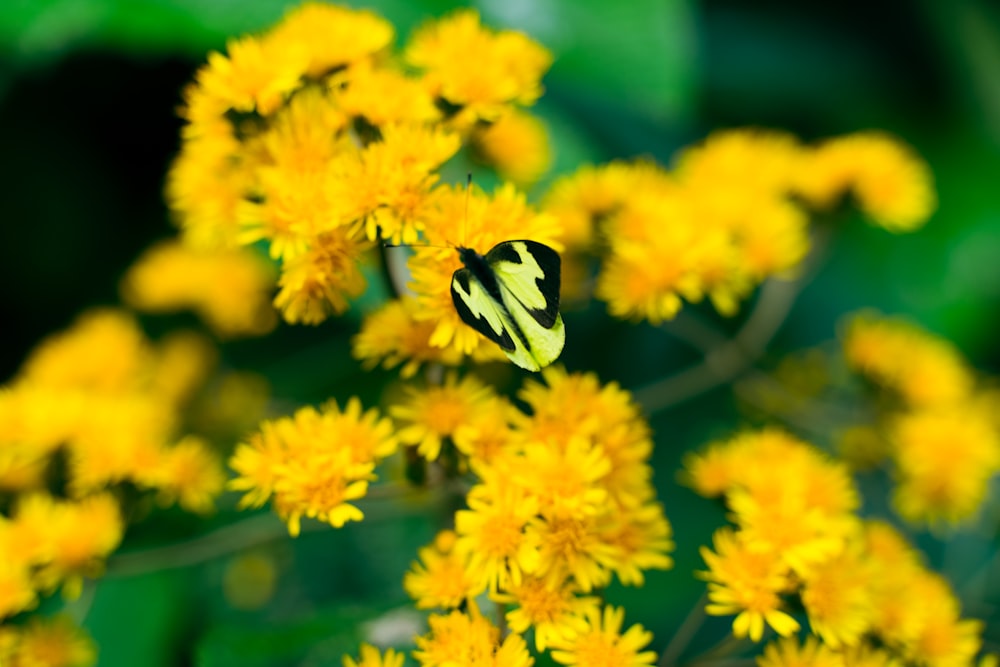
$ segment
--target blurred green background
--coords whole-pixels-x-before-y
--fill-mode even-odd
[[[769,349],[772,356],[832,339],[842,314],[865,306],[907,315],[954,341],[983,371],[1000,373],[1000,6],[986,0],[767,2],[659,0],[494,0],[475,4],[488,24],[525,30],[557,56],[536,111],[550,124],[556,155],[555,176],[585,163],[648,154],[667,164],[678,149],[721,127],[781,127],[809,140],[876,127],[896,133],[928,159],[938,184],[941,207],[925,230],[897,237],[854,220],[843,228]],[[178,145],[180,91],[210,50],[223,48],[227,36],[269,27],[290,3],[279,0],[3,0],[0,4],[0,281],[4,296],[0,377],[8,379],[41,336],[66,326],[86,307],[115,303],[119,276],[144,247],[173,233],[161,195],[165,170]],[[408,617],[384,619],[386,611],[406,606],[400,577],[419,546],[429,540],[439,519],[431,506],[375,506],[368,521],[339,531],[319,530],[290,542],[267,514],[259,519],[269,535],[257,549],[279,565],[275,596],[261,611],[233,610],[221,592],[231,555],[207,558],[197,565],[130,571],[97,582],[84,621],[100,645],[102,665],[337,665],[364,633],[357,622],[375,618],[406,633]],[[728,387],[655,415],[657,484],[678,539],[675,570],[651,575],[644,590],[612,590],[608,599],[627,604],[629,622],[641,622],[657,635],[653,649],[661,650],[702,591],[689,573],[702,565],[696,551],[721,521],[723,512],[676,485],[674,475],[682,452],[741,424]],[[290,405],[359,393],[372,405],[390,374],[358,372],[347,347],[357,320],[344,319],[313,328],[283,327],[270,338],[226,344],[223,363],[264,373],[276,398]],[[564,360],[571,370],[592,370],[631,389],[697,360],[696,354],[652,327],[611,322],[597,305],[566,316],[570,335]],[[163,511],[130,532],[122,552],[165,545],[240,519],[228,501],[210,522]],[[395,24],[401,41],[420,22],[458,5],[441,0],[366,2]],[[932,562],[961,588],[963,573],[954,542],[920,537]],[[741,318],[728,322],[713,318],[724,329],[735,330]],[[996,623],[987,627],[987,641],[998,641]],[[159,320],[149,323],[154,335],[168,325]]]

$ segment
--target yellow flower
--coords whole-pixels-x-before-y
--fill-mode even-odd
[[[385,650],[383,655],[378,648],[367,644],[362,644],[360,648],[360,660],[356,661],[350,656],[343,656],[343,667],[403,667],[405,660],[405,654],[398,652],[391,648]]]
[[[864,636],[870,631],[874,617],[872,582],[873,569],[867,562],[867,556],[858,547],[859,543],[853,543],[837,556],[813,568],[804,578],[801,599],[808,616],[811,629],[828,647],[837,648],[858,646]]]
[[[972,375],[960,353],[950,343],[898,318],[883,317],[869,312],[861,312],[852,317],[845,328],[843,339],[844,355],[850,367],[897,394],[912,407],[927,407],[958,402],[970,397],[973,385]]]
[[[424,667],[451,667],[455,665],[481,665],[485,667],[531,667],[535,662],[528,652],[523,638],[517,634],[508,634],[501,642],[500,631],[481,615],[475,603],[470,603],[468,612],[453,611],[447,615],[432,615],[428,620],[430,631],[427,635],[415,637],[417,649],[412,654]]]
[[[214,510],[214,501],[222,493],[226,480],[218,455],[210,449],[207,442],[196,436],[187,436],[178,443],[162,451],[160,461],[137,475],[139,481],[159,490],[161,499],[165,503],[176,501],[187,511],[204,514]]]
[[[434,96],[457,109],[453,122],[460,127],[469,126],[478,119],[495,120],[509,104],[531,105],[541,94],[540,78],[551,64],[552,57],[547,50],[523,34],[511,31],[493,32],[480,25],[478,13],[473,10],[463,9],[454,12],[446,18],[426,24],[413,35],[405,51],[407,62],[423,71],[425,84]]]
[[[800,645],[797,637],[784,637],[767,645],[762,656],[758,657],[756,662],[758,667],[845,667],[845,658],[831,648],[821,643],[816,636],[805,636],[804,642]]]
[[[226,55],[215,52],[209,54],[208,63],[197,74],[197,82],[207,93],[238,112],[256,112],[265,116],[273,112],[300,83],[301,78],[309,64],[309,56],[305,48],[290,48],[277,34],[277,38],[259,38],[248,36],[228,41]]]
[[[404,243],[413,244],[426,223],[428,197],[439,176],[434,171],[457,152],[461,143],[458,135],[439,128],[416,124],[398,124],[381,127],[381,139],[368,144],[360,151],[343,153],[331,167],[330,198],[346,202],[345,218],[364,222],[356,233],[371,240],[381,238],[394,244]]]
[[[416,318],[417,305],[413,297],[405,297],[389,301],[377,310],[365,315],[359,332],[352,341],[353,356],[361,361],[368,367],[373,367],[380,361],[385,368],[389,369],[403,364],[399,375],[404,378],[412,378],[423,364],[438,363],[450,366],[458,365],[462,360],[462,356],[458,350],[430,346],[429,341],[436,323]]]
[[[397,436],[401,443],[417,447],[418,453],[429,461],[436,461],[441,451],[443,440],[454,437],[460,427],[469,423],[474,414],[501,409],[501,405],[490,387],[470,376],[459,379],[453,372],[446,376],[444,384],[419,388],[408,386],[404,388],[406,395],[405,401],[390,407],[390,414],[401,426]]]
[[[448,609],[457,608],[483,591],[485,587],[469,574],[467,558],[455,551],[456,535],[453,531],[443,530],[436,536],[432,545],[419,549],[419,562],[414,562],[404,577],[403,585],[408,594],[416,601],[416,605],[419,609],[440,608]]]
[[[478,585],[488,587],[491,592],[508,589],[519,584],[525,575],[536,571],[540,564],[538,534],[525,529],[538,513],[537,501],[523,489],[503,480],[505,475],[498,474],[470,490],[467,500],[469,509],[455,512],[455,530],[459,537],[455,548],[458,554],[468,559],[468,571]]]
[[[186,405],[194,393],[204,382],[218,362],[218,352],[210,340],[205,336],[190,330],[174,330],[163,336],[158,342],[155,357],[152,382],[153,392],[179,407]]]
[[[395,124],[432,122],[439,118],[440,112],[435,106],[430,94],[419,80],[412,78],[393,68],[356,65],[330,80],[331,90],[339,106],[345,113],[374,127],[382,127]]]
[[[366,283],[360,267],[360,258],[363,252],[370,247],[370,243],[353,237],[347,228],[341,227],[325,233],[314,239],[312,245],[306,253],[284,263],[282,274],[278,283],[280,290],[274,300],[274,306],[280,310],[288,323],[319,324],[331,314],[342,314],[348,307],[347,298],[359,296],[364,290]]]
[[[12,644],[7,650],[0,648],[0,660],[15,667],[91,667],[97,662],[97,650],[93,640],[67,617],[59,616],[47,619],[36,616],[30,619],[26,625],[13,631]]]
[[[495,169],[502,178],[523,186],[537,182],[551,166],[552,154],[545,126],[538,118],[516,110],[510,110],[488,125],[477,126],[471,138],[471,144],[478,158]]]
[[[70,329],[48,337],[36,346],[23,364],[19,376],[21,381],[50,389],[79,389],[101,394],[122,394],[136,390],[144,378],[142,372],[152,359],[153,351],[133,316],[122,311],[98,309],[82,314]]]
[[[58,501],[41,494],[20,498],[14,513],[14,528],[22,539],[36,542],[36,561],[43,565],[37,576],[41,588],[50,590],[63,583],[65,595],[73,599],[79,594],[83,576],[97,576],[103,571],[103,561],[120,543],[125,528],[118,502],[108,493],[90,496],[78,501]]]
[[[123,279],[121,288],[123,301],[140,311],[162,313],[194,309],[218,335],[225,337],[261,335],[270,331],[277,321],[269,300],[274,284],[273,269],[252,251],[243,249],[219,250],[200,250],[176,241],[167,241],[150,247],[131,267]]]
[[[544,516],[552,518],[592,516],[599,513],[608,501],[608,492],[600,482],[611,473],[611,463],[600,446],[596,446],[583,438],[576,438],[562,447],[540,443],[534,446],[526,446],[523,454],[514,465],[514,482],[532,491],[539,503],[539,512]]]
[[[558,663],[575,667],[651,667],[656,664],[656,654],[651,651],[641,651],[652,639],[652,634],[639,625],[633,625],[623,633],[624,609],[607,606],[602,611],[596,607],[587,609],[584,616],[588,627],[568,638],[553,641],[552,657]]]
[[[530,535],[539,545],[539,564],[534,573],[559,580],[567,574],[581,591],[588,592],[605,586],[610,583],[612,569],[622,560],[619,546],[608,542],[601,530],[602,526],[599,518],[594,516],[555,516],[534,520],[530,526]]]
[[[898,417],[893,424],[890,437],[894,447],[893,453],[900,479],[894,495],[895,505],[902,515],[909,520],[956,523],[974,516],[987,498],[990,481],[1000,468],[1000,437],[989,415],[965,406],[947,409],[915,411]]]
[[[782,636],[787,636],[799,630],[799,623],[783,609],[781,595],[791,590],[792,582],[788,566],[773,554],[764,553],[751,549],[738,534],[727,528],[718,529],[713,538],[715,553],[703,546],[700,551],[709,569],[699,574],[708,581],[708,601],[706,612],[711,615],[736,615],[733,625],[733,634],[738,638],[749,636],[754,642],[762,640],[765,623]]]
[[[317,518],[335,527],[364,518],[361,511],[349,503],[366,495],[369,481],[375,479],[374,468],[376,463],[396,450],[396,442],[390,422],[373,409],[363,413],[360,401],[353,397],[342,412],[334,402],[329,402],[319,411],[310,407],[300,408],[293,417],[263,422],[259,431],[238,446],[229,464],[239,475],[228,483],[230,489],[245,492],[240,507],[260,506],[273,496],[274,509],[287,524],[292,537],[299,534],[301,517]]]
[[[369,58],[389,46],[394,38],[394,28],[390,23],[373,12],[319,2],[305,2],[287,13],[280,23],[269,32],[268,38],[279,48],[302,51],[308,57],[303,73],[314,78],[324,75],[337,68]]]
[[[0,552],[4,553],[0,561],[0,620],[32,608],[38,603],[32,575],[31,564],[24,555],[17,554],[17,550],[25,548],[13,542],[21,537],[8,520],[0,518]]]
[[[523,634],[533,628],[536,648],[541,651],[559,640],[565,640],[588,629],[585,617],[590,613],[596,612],[599,604],[598,598],[591,596],[578,596],[573,584],[550,577],[529,577],[524,578],[520,584],[510,588],[509,592],[493,595],[496,602],[518,605],[506,613],[507,625],[515,632]]]
[[[936,209],[937,201],[931,171],[926,163],[909,147],[896,138],[882,132],[868,131],[831,139],[821,144],[811,152],[800,173],[796,190],[816,207],[828,207],[850,188],[855,195],[861,208],[876,224],[894,232],[907,232],[921,227]]]
[[[623,585],[644,586],[643,570],[652,569],[666,570],[673,566],[673,561],[667,554],[673,550],[672,529],[659,503],[648,500],[642,504],[635,507],[626,506],[613,508],[607,514],[601,530],[605,542],[615,547],[617,553],[615,562],[612,568]],[[655,493],[650,486],[650,497]]]

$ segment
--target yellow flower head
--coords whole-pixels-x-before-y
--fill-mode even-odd
[[[280,310],[288,323],[320,324],[330,315],[343,313],[348,307],[347,299],[361,294],[367,284],[361,270],[361,256],[372,244],[351,234],[347,228],[339,227],[316,237],[306,253],[284,263],[283,271],[278,283],[280,290],[274,300],[274,306]]]
[[[862,312],[852,317],[845,328],[843,339],[844,354],[849,366],[878,384],[898,394],[905,402],[914,407],[928,407],[958,402],[970,396],[973,385],[972,375],[963,357],[950,343],[898,318],[882,317],[870,312]]]
[[[419,609],[441,608],[448,609],[456,608],[483,592],[484,588],[476,578],[470,576],[467,557],[456,552],[455,547],[457,536],[453,531],[445,530],[438,533],[432,545],[421,548],[419,552],[419,561],[412,564],[411,569],[404,577],[403,584],[406,591],[415,601]]]
[[[575,667],[651,667],[656,664],[656,653],[642,650],[653,639],[652,634],[639,625],[633,625],[623,633],[624,609],[607,606],[602,609],[595,607],[585,610],[586,629],[566,638],[553,641],[552,657],[558,663]]]
[[[356,661],[350,656],[343,656],[343,667],[403,667],[405,660],[405,654],[398,652],[391,648],[385,650],[384,654],[380,652],[378,648],[367,644],[362,644],[360,648],[360,660]]]
[[[291,47],[278,35],[272,38],[247,36],[229,41],[226,55],[215,52],[209,54],[208,63],[197,74],[198,83],[206,93],[233,110],[247,113],[255,111],[264,117],[274,112],[294,89],[298,87],[310,60],[308,52],[303,48]]]
[[[151,247],[135,262],[123,279],[121,291],[124,302],[140,311],[162,313],[191,309],[197,312],[218,335],[228,337],[261,335],[270,331],[276,323],[275,313],[269,302],[274,283],[273,268],[251,250],[241,249],[217,250],[200,250],[176,241],[167,241]]]
[[[793,588],[791,573],[784,563],[773,555],[753,549],[736,533],[727,528],[718,529],[713,538],[715,552],[702,546],[701,554],[709,569],[699,575],[708,581],[708,602],[706,612],[711,615],[736,615],[733,625],[733,635],[739,638],[748,636],[757,643],[763,636],[765,623],[782,636],[788,636],[799,630],[799,623],[783,609],[784,605],[781,596]]]
[[[537,181],[551,167],[552,155],[545,126],[538,118],[517,110],[511,110],[490,124],[477,127],[471,138],[471,144],[478,158],[495,169],[502,178],[520,185],[528,185]]]
[[[523,634],[533,628],[536,648],[541,652],[558,640],[566,640],[588,629],[586,616],[597,611],[599,601],[597,597],[576,595],[576,587],[569,582],[547,577],[526,577],[520,584],[511,588],[509,592],[492,596],[498,602],[517,606],[506,613],[507,625],[515,632]]]
[[[439,128],[413,124],[386,125],[380,131],[381,139],[367,144],[361,151],[344,153],[332,167],[331,198],[347,202],[346,218],[365,223],[357,232],[372,241],[378,237],[395,244],[416,242],[420,231],[428,224],[431,190],[438,179],[435,170],[459,150],[460,144],[458,135]]]
[[[161,501],[165,503],[176,501],[187,511],[204,514],[213,511],[215,500],[223,490],[226,480],[219,457],[209,446],[207,442],[196,436],[186,436],[179,443],[162,451],[160,461],[138,475],[139,482],[159,490]]]
[[[551,64],[552,58],[548,51],[522,33],[507,31],[494,32],[480,25],[478,13],[473,10],[465,9],[456,11],[446,18],[426,24],[413,35],[405,51],[407,62],[423,71],[424,81],[433,96],[458,109],[453,122],[460,127],[469,126],[478,119],[495,120],[509,104],[531,105],[542,93],[540,78]]]
[[[868,131],[839,137],[820,144],[807,158],[799,176],[797,191],[816,207],[827,207],[848,190],[852,190],[862,210],[876,224],[894,232],[907,232],[921,227],[936,209],[937,201],[931,171],[926,163],[909,147],[896,138],[882,132]]]
[[[558,224],[552,217],[538,213],[528,206],[523,195],[508,184],[499,188],[492,197],[485,196],[477,187],[463,188],[440,187],[436,189],[425,213],[425,233],[429,246],[417,247],[409,262],[412,279],[410,285],[419,303],[418,318],[437,323],[430,341],[431,346],[456,349],[470,355],[479,347],[496,347],[477,332],[463,323],[454,307],[450,289],[452,273],[463,266],[454,246],[465,246],[484,254],[498,243],[513,239],[529,239],[558,248]]]
[[[440,454],[444,438],[454,438],[460,427],[469,425],[473,420],[473,416],[484,411],[501,410],[502,406],[491,388],[468,375],[460,380],[451,372],[441,385],[418,388],[410,386],[403,388],[407,395],[405,401],[391,407],[390,413],[398,422],[405,424],[398,433],[400,443],[416,446],[421,456],[431,461],[436,460]]]
[[[428,90],[416,79],[412,78],[393,68],[356,65],[330,80],[331,91],[340,109],[351,117],[378,128],[396,124],[417,124],[437,121],[440,115]]]
[[[353,355],[369,367],[373,367],[380,362],[388,369],[401,365],[400,374],[402,378],[411,378],[423,364],[438,363],[450,366],[458,365],[463,357],[457,349],[430,346],[429,341],[436,324],[432,322],[416,319],[417,305],[413,297],[405,296],[403,298],[389,301],[377,310],[367,314],[362,321],[360,330],[352,342]]]
[[[860,547],[860,542],[854,542],[838,555],[814,568],[805,576],[801,596],[802,603],[808,616],[811,629],[828,646],[833,648],[854,647],[859,645],[865,635],[870,632],[875,617],[872,579],[876,571],[867,560],[867,556]]]
[[[423,667],[451,667],[455,665],[482,665],[486,667],[531,667],[535,662],[528,652],[523,638],[517,634],[510,634],[501,640],[500,631],[481,615],[475,603],[470,603],[468,612],[453,611],[447,615],[433,615],[428,619],[430,631],[427,635],[415,637],[417,648],[412,654]]]
[[[359,61],[363,62],[390,45],[394,37],[394,30],[391,24],[373,12],[313,1],[304,3],[288,12],[281,22],[270,31],[267,38],[278,48],[301,52],[306,56],[305,75],[316,78],[333,70]]]
[[[1000,434],[987,414],[963,406],[947,409],[917,411],[904,414],[896,419],[891,431],[894,457],[899,475],[899,482],[894,495],[895,505],[903,516],[912,521],[919,521],[956,523],[974,516],[987,498],[991,479],[1000,469]]]
[[[528,526],[538,513],[538,502],[524,489],[508,482],[503,473],[492,476],[472,489],[468,495],[468,509],[455,512],[455,530],[459,537],[455,547],[458,554],[469,561],[468,571],[478,586],[488,587],[491,592],[506,590],[519,584],[525,576],[538,570],[540,562],[538,533],[528,530]]]
[[[845,667],[845,657],[824,644],[816,636],[808,635],[800,646],[798,637],[784,636],[776,641],[770,643],[765,647],[764,652],[756,661],[758,667]]]
[[[229,464],[239,475],[228,483],[230,489],[246,492],[240,506],[259,506],[272,497],[275,511],[287,522],[291,536],[299,535],[301,516],[319,519],[335,527],[364,518],[361,511],[349,503],[366,495],[369,481],[375,479],[374,468],[377,462],[395,452],[396,442],[390,422],[373,409],[363,413],[360,401],[353,397],[342,412],[332,400],[319,411],[310,407],[301,408],[293,416],[262,422],[259,431],[237,448]]]
[[[91,667],[97,662],[97,649],[92,639],[68,617],[60,616],[47,619],[34,615],[25,626],[14,629],[4,629],[12,632],[12,636],[0,639],[0,662],[18,667]]]

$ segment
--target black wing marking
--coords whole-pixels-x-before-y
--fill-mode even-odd
[[[522,336],[502,304],[492,297],[467,268],[460,268],[452,275],[451,292],[456,310],[463,322],[500,346],[504,351],[513,352],[516,348],[512,335]]]

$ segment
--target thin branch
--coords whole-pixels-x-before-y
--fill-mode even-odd
[[[705,616],[704,608],[707,598],[707,594],[703,592],[678,629],[674,634],[670,642],[661,655],[659,663],[659,667],[669,667],[676,664],[677,660],[691,641],[704,622]]]
[[[105,576],[124,578],[195,565],[283,538],[287,539],[287,527],[272,511],[253,516],[219,528],[193,539],[158,547],[113,555],[107,562]],[[406,497],[419,498],[419,492],[393,485],[385,485],[372,488],[362,501],[373,501]],[[307,523],[302,526],[303,533],[331,529],[326,523]],[[378,512],[372,512],[370,504],[365,502],[365,521],[371,521]]]
[[[706,325],[690,318],[679,322],[670,329],[686,341],[705,352],[705,357],[701,362],[675,374],[634,390],[635,399],[651,415],[688,400],[735,379],[760,358],[788,315],[797,297],[815,273],[818,261],[826,247],[826,234],[821,231],[814,235],[812,252],[802,265],[800,277],[794,280],[782,280],[770,279],[763,284],[753,309],[740,330],[730,339],[726,339]]]

